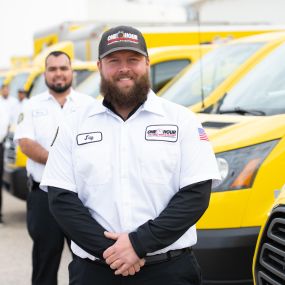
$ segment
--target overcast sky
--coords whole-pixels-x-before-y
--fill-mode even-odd
[[[11,56],[27,56],[33,54],[33,36],[34,32],[60,23],[64,21],[77,21],[86,19],[86,10],[85,0],[0,0],[0,7],[1,11],[0,16],[0,35],[1,39],[0,44],[0,68],[9,66]]]

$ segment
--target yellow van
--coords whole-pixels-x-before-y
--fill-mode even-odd
[[[234,86],[227,91],[227,95],[213,108],[213,114],[202,114],[198,115],[209,136],[215,151],[222,178],[221,184],[213,189],[209,207],[205,214],[197,224],[198,242],[195,251],[204,275],[204,284],[252,284],[252,261],[256,242],[260,229],[275,198],[275,191],[281,189],[285,182],[284,170],[285,164],[285,65],[279,63],[285,59],[285,42],[273,50],[270,54],[256,65]],[[264,283],[263,284],[282,284],[282,283]]]
[[[204,55],[214,48],[215,48],[215,45],[193,45],[191,46],[174,46],[166,47],[150,48],[148,51],[150,59],[150,76],[152,88],[156,93],[169,81],[175,76],[184,68],[190,64],[195,62]],[[99,95],[100,91],[99,89],[100,83],[100,73],[94,73],[77,87],[77,91],[90,95],[95,98]]]
[[[273,204],[272,208],[267,218],[262,226],[258,239],[255,252],[253,263],[253,271],[254,283],[255,285],[276,284],[285,284],[285,269],[284,265],[285,259],[285,233],[285,184],[282,190],[277,198]]]
[[[231,88],[247,73],[277,47],[281,45],[285,40],[285,33],[269,33],[235,40],[221,46],[209,52],[200,60],[182,71],[179,75],[174,78],[165,86],[160,91],[158,95],[182,105],[189,107],[196,112],[211,112],[213,106],[217,101],[221,100],[226,93]]]

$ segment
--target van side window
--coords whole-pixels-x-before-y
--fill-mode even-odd
[[[175,60],[167,61],[152,65],[151,68],[151,78],[152,88],[154,92],[158,92],[161,88],[191,62],[189,59],[182,59],[178,60]]]

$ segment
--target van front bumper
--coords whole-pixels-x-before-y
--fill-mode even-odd
[[[252,275],[252,264],[255,247],[260,228],[261,227],[248,227],[244,228],[203,230],[197,230],[198,241],[194,248],[194,251],[202,270],[203,280],[203,285],[208,285],[213,284],[220,285],[224,284],[247,285],[253,284]]]
[[[21,167],[13,169],[8,168],[4,168],[3,179],[3,183],[6,189],[14,196],[20,199],[25,200],[27,199],[28,190],[27,185],[27,177],[26,168],[24,167]]]

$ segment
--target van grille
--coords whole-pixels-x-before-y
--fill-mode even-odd
[[[15,133],[9,132],[5,140],[4,149],[4,158],[5,164],[14,164],[16,159],[16,145],[13,140],[14,134]]]
[[[263,235],[260,242],[257,257],[255,272],[257,283],[259,285],[285,285],[285,206],[277,206],[272,212],[270,216],[264,229]]]

